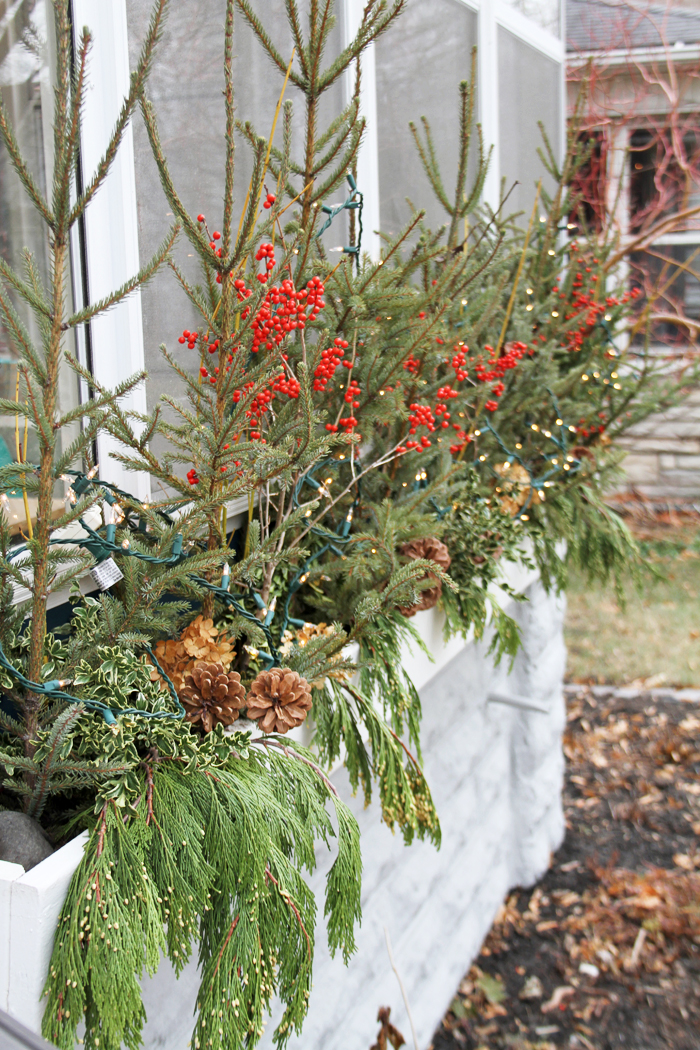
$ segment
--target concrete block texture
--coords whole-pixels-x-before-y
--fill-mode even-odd
[[[523,646],[510,673],[505,661],[497,668],[486,654],[489,642],[469,645],[421,690],[424,714],[423,729],[424,766],[441,820],[443,842],[440,851],[423,842],[407,847],[383,825],[377,805],[364,809],[360,799],[352,798],[342,770],[334,781],[360,821],[364,868],[362,925],[358,938],[358,950],[346,969],[340,959],[331,960],[322,938],[317,945],[310,1010],[301,1035],[291,1040],[292,1050],[366,1050],[375,1040],[377,1008],[390,1004],[393,1020],[411,1043],[410,1026],[396,978],[389,963],[385,934],[388,930],[395,961],[403,979],[421,1047],[426,1047],[484,938],[505,895],[515,885],[531,885],[545,870],[564,833],[561,793],[563,770],[561,739],[565,718],[562,684],[565,659],[562,598],[545,592],[538,580],[527,590],[529,601],[510,609],[521,625]],[[487,702],[491,690],[501,690],[537,700],[549,713],[525,711]],[[272,1047],[273,1018],[261,1045]],[[314,888],[322,891],[322,873],[314,877]]]

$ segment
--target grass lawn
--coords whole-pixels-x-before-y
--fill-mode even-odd
[[[650,573],[640,592],[631,583],[626,586],[626,605],[620,608],[614,590],[593,585],[580,575],[572,573],[567,594],[568,607],[565,631],[568,653],[567,675],[569,680],[605,684],[643,683],[648,687],[668,685],[700,687],[700,528],[686,525],[673,526],[665,525],[636,530],[651,568],[662,574],[661,580]]]

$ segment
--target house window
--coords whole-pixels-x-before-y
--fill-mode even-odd
[[[46,197],[50,194],[52,144],[50,119],[53,109],[50,62],[52,57],[47,40],[47,12],[53,12],[49,0],[23,0],[10,5],[0,5],[0,88],[3,104],[14,129],[20,150],[39,188]],[[23,255],[29,250],[45,287],[49,279],[49,258],[47,229],[23,188],[5,147],[0,140],[0,256],[23,275],[24,269]],[[31,426],[27,431],[6,414],[0,417],[0,465],[17,460],[17,442],[22,460],[37,461],[37,444]],[[15,399],[18,373],[18,359],[7,332],[0,321],[0,397]],[[60,377],[60,404],[63,412],[77,404],[79,396],[78,382],[73,372],[64,364]],[[22,319],[34,344],[41,346],[41,334],[31,311],[24,301],[10,292],[5,284],[3,289]],[[20,492],[9,491],[11,530],[17,533],[26,529],[26,512]],[[63,511],[63,493],[56,493],[56,512]],[[64,432],[61,437],[66,445],[75,434]],[[31,517],[35,511],[35,500],[30,498],[28,502]]]
[[[659,119],[655,127],[636,128],[630,135],[629,169],[629,228],[633,235],[658,227],[664,220],[700,206],[700,127],[689,124],[673,132]],[[693,321],[700,321],[700,213],[676,223],[673,232],[666,232],[662,224],[659,228],[659,237],[647,250],[634,253],[630,259],[631,283],[644,293],[638,302],[642,318],[650,302],[652,314],[658,317],[651,329],[652,343],[680,349],[697,341],[698,329],[674,320],[675,316]],[[638,343],[647,337],[641,326],[635,338]]]

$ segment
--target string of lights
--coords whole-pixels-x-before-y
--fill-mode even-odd
[[[145,505],[131,494],[97,478],[97,467],[87,473],[70,471],[71,487],[69,497],[73,503],[92,489],[99,490],[120,521],[106,523],[104,535],[91,527],[82,516],[78,519],[85,536],[51,537],[51,544],[78,546],[88,550],[99,564],[112,556],[131,557],[156,565],[175,565],[190,557],[193,551],[183,549],[183,536],[179,532],[174,535],[170,554],[166,557],[155,557],[133,547],[128,538],[116,543],[116,526],[123,522],[126,527],[132,527],[117,501],[117,496],[140,515],[137,531],[145,532]],[[117,710],[102,702],[79,698],[64,691],[70,680],[53,680],[43,683],[32,682],[8,660],[0,645],[0,664],[21,686],[34,693],[71,703],[76,703],[101,713],[109,726],[116,726],[117,718],[126,715],[137,715],[149,718],[182,718],[186,714],[173,684],[158,662],[150,646],[143,644],[154,665],[165,681],[177,708],[177,712],[149,712],[134,708]],[[251,588],[250,597],[264,614],[262,619],[247,609],[241,599],[245,596],[232,594],[229,589],[230,572],[227,564],[223,571],[221,584],[217,585],[195,573],[189,573],[188,578],[198,586],[210,592],[263,633],[269,651],[247,647],[251,654],[262,659],[267,668],[280,665],[281,661],[270,627],[274,618],[277,602],[275,597],[267,607],[260,593]],[[329,550],[342,557],[343,551],[339,545],[348,543],[353,513],[359,501],[359,482],[358,492],[338,534],[312,525],[310,532],[328,538],[328,543],[309,557],[291,580],[285,602],[280,638],[290,623],[297,627],[304,627],[304,621],[292,618],[289,614],[292,598],[306,580],[310,566]],[[313,472],[324,468],[330,461],[316,465],[298,479],[293,494],[294,507],[298,509],[301,490],[306,483],[329,498],[328,489],[313,477]],[[13,560],[27,550],[27,544],[20,544],[8,555]],[[171,526],[175,519],[159,509],[158,514]]]
[[[330,227],[334,219],[344,210],[357,210],[358,220],[358,233],[356,246],[346,246],[335,249],[352,256],[356,259],[359,268],[360,255],[363,232],[363,224],[362,217],[364,196],[358,189],[353,175],[349,172],[347,179],[351,192],[343,203],[336,205],[323,205],[321,209],[328,217],[317,234],[318,239]]]
[[[101,713],[106,723],[116,729],[118,716],[137,716],[149,719],[183,719],[186,713],[185,709],[182,705],[172,682],[159,663],[148,643],[141,643],[157,670],[164,680],[177,707],[176,712],[166,711],[148,711],[138,708],[115,709],[100,701],[77,697],[65,691],[66,687],[72,684],[72,679],[53,679],[39,684],[29,679],[9,661],[0,644],[0,665],[22,686],[29,692],[55,700],[81,705],[86,708]]]

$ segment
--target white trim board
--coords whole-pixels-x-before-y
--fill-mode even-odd
[[[89,26],[94,37],[88,64],[88,81],[81,126],[81,154],[84,182],[88,183],[105,150],[130,83],[128,42],[125,0],[73,0],[75,26]],[[131,278],[140,269],[135,174],[132,129],[128,126],[108,177],[87,209],[85,220],[86,260],[90,301],[95,303]],[[94,376],[102,385],[112,389],[131,375],[145,370],[140,290],[136,290],[112,309],[91,321]],[[114,439],[102,433],[97,440],[101,476],[118,486],[129,489],[142,500],[150,499],[150,480],[147,474],[128,472],[108,454],[118,447]],[[126,408],[145,414],[147,410],[145,383],[141,383],[123,401]]]

